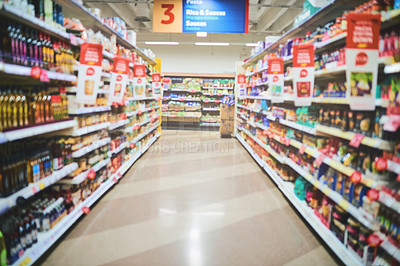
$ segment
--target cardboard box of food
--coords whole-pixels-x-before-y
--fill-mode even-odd
[[[229,106],[225,104],[221,104],[220,111],[220,115],[221,119],[228,119],[233,120],[235,117],[235,106],[233,105]]]

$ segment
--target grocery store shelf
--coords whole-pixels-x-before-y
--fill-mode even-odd
[[[86,180],[87,178],[88,172],[89,174],[90,169],[92,169],[96,172],[103,168],[104,167],[110,162],[110,157],[99,162],[86,171],[82,172],[71,179],[64,179],[59,182],[59,183],[70,184],[79,184]]]
[[[147,135],[158,128],[160,124],[159,121],[157,124],[145,132],[139,135],[133,140],[128,144],[132,143],[135,144],[138,142]]]
[[[379,198],[378,200],[387,207],[390,208],[400,214],[400,202],[398,201],[390,195],[385,192],[381,191],[380,192]]]
[[[170,98],[171,101],[179,101],[194,102],[199,102],[202,100],[199,98],[195,98],[197,99],[193,98]]]
[[[109,122],[105,122],[98,124],[90,126],[89,126],[82,128],[76,129],[72,132],[72,136],[80,136],[97,131],[108,128],[110,124]]]
[[[244,106],[240,104],[235,105],[240,108],[248,110],[253,112],[257,112],[257,113],[261,112],[261,109],[256,109]]]
[[[400,262],[400,249],[394,245],[388,240],[386,238],[386,240],[382,242],[381,247],[392,256],[398,261],[396,262]]]
[[[31,67],[17,65],[5,63],[0,63],[0,73],[2,72],[9,75],[31,77]],[[76,82],[77,78],[75,75],[66,74],[50,71],[46,71],[48,77],[50,81],[57,81],[72,82]]]
[[[140,98],[131,97],[127,98],[127,101],[136,101],[151,100],[156,100],[156,98],[154,97],[142,97]]]
[[[232,87],[220,87],[214,86],[216,87],[212,86],[204,86],[206,87],[202,87],[202,89],[221,89],[234,90],[234,88]]]
[[[44,134],[48,133],[62,130],[74,127],[76,125],[76,121],[74,120],[65,120],[67,121],[55,122],[47,124],[34,126],[20,129],[17,129],[5,132],[0,132],[0,144],[3,143],[16,140]]]
[[[203,95],[210,96],[225,96],[230,94],[228,93],[224,93],[226,94],[222,93],[203,93]]]
[[[106,72],[102,72],[101,75],[102,78],[109,79],[111,78],[111,74]]]
[[[55,183],[64,177],[68,175],[74,171],[78,168],[78,164],[74,162],[68,165],[64,166],[61,170],[55,171],[49,176],[42,179],[37,182],[29,184],[28,186],[20,190],[5,198],[0,198],[0,215],[4,213],[11,208],[16,205],[17,199],[21,197],[27,199],[44,189]]]
[[[71,0],[58,0],[57,2],[63,6],[63,12],[65,17],[76,17],[80,19],[86,28],[91,28],[94,32],[101,31],[104,35],[104,33],[110,36],[114,34],[117,38],[117,42],[126,48],[126,49],[133,50],[151,65],[155,65],[157,63],[149,57],[139,48],[129,42],[125,39],[118,33],[103,23],[99,18],[94,15],[85,7],[77,1]]]
[[[134,155],[131,159],[126,162],[109,178],[100,185],[98,189],[91,194],[87,199],[74,208],[74,210],[64,218],[53,228],[50,231],[38,233],[38,243],[31,248],[28,249],[18,261],[17,261],[12,265],[31,265],[41,257],[51,246],[55,244],[62,235],[84,214],[83,209],[85,207],[90,207],[107,192],[110,188],[114,186],[117,182],[130,168],[148,149],[157,139],[161,135],[159,134],[153,137],[143,149],[143,150]]]
[[[220,100],[212,100],[206,99],[204,100],[203,98],[202,102],[207,103],[219,103],[222,101]]]
[[[207,122],[202,122],[201,121],[200,126],[207,126],[211,127],[216,126],[220,126],[220,123],[213,123],[209,122],[211,123]]]
[[[97,106],[93,107],[86,107],[77,109],[74,111],[69,112],[69,115],[75,115],[86,114],[90,113],[103,112],[110,111],[111,109],[111,107],[109,106]]]
[[[400,174],[400,163],[395,162],[390,160],[388,160],[388,170],[397,174]]]
[[[114,55],[111,53],[105,50],[103,50],[102,53],[103,53],[103,57],[109,60],[114,60]]]
[[[279,123],[298,130],[309,134],[316,135],[316,133],[317,133],[315,128],[312,128],[307,126],[301,125],[295,122],[290,121],[282,119],[279,119]]]
[[[150,120],[152,119],[147,119],[147,120],[137,123],[131,126],[125,128],[124,132],[128,133],[131,132],[135,130],[134,128],[138,126],[140,127],[152,121]]]
[[[400,71],[400,63],[394,63],[396,64],[386,65],[384,68],[384,73],[387,74],[399,73]]]
[[[127,147],[127,142],[123,142],[125,143],[121,143],[117,148],[113,150],[108,152],[108,155],[111,159],[112,155],[117,154],[119,153]]]
[[[221,110],[217,108],[202,108],[203,111],[214,111],[218,112]]]
[[[186,93],[202,93],[202,91],[200,90],[186,90],[174,89],[171,89],[167,90],[163,90],[166,91],[171,92]]]
[[[79,158],[107,144],[111,142],[111,140],[110,138],[107,138],[103,139],[96,141],[90,145],[84,147],[78,150],[73,152],[72,155],[73,158]]]
[[[24,12],[17,8],[9,4],[2,2],[0,5],[0,13],[1,17],[8,18],[23,24],[30,27],[41,31],[46,33],[52,36],[69,40],[69,34],[63,30],[61,26],[59,28],[52,26],[44,21],[38,18],[29,16]]]
[[[311,16],[299,25],[283,34],[279,40],[271,44],[267,47],[263,51],[247,60],[242,66],[245,69],[250,66],[257,63],[257,61],[263,58],[267,54],[273,52],[278,48],[280,44],[285,44],[287,40],[291,39],[295,39],[297,37],[304,37],[309,30],[315,28],[319,25],[322,25],[329,21],[333,20],[341,16],[344,10],[348,10],[352,9],[365,2],[366,1],[360,0],[334,0]]]
[[[161,107],[158,104],[157,106],[151,107],[146,108],[141,110],[137,110],[132,112],[127,113],[127,117],[130,117],[140,113],[148,112],[149,111],[153,111],[153,109],[155,110]]]
[[[248,99],[263,100],[271,100],[271,96],[249,96],[245,95],[247,96],[240,97],[244,99]]]
[[[311,226],[315,231],[326,243],[337,256],[347,265],[362,265],[361,260],[357,257],[353,255],[339,239],[335,237],[333,233],[326,227],[322,224],[318,217],[314,214],[314,210],[309,207],[305,202],[300,200],[295,196],[294,191],[294,187],[292,183],[283,181],[281,177],[268,165],[261,159],[245,141],[238,133],[236,137],[254,159],[258,163],[260,167],[264,169],[271,179],[275,182],[277,186],[297,210]]]
[[[339,129],[322,125],[316,125],[316,130],[325,134],[326,134],[349,140],[351,141],[356,134],[357,133],[350,132],[346,132]],[[361,144],[382,150],[391,151],[393,150],[394,145],[392,142],[376,138],[364,137],[361,143]]]
[[[121,120],[115,123],[113,123],[108,126],[108,130],[114,130],[118,128],[122,127],[128,124],[129,122],[129,120],[125,119],[126,120]]]

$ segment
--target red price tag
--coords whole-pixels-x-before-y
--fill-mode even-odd
[[[369,200],[374,201],[378,201],[379,199],[380,194],[378,190],[374,189],[370,189],[367,193],[367,196]]]
[[[316,163],[319,167],[322,163],[325,157],[325,155],[321,153],[320,153],[315,162],[316,162]]]
[[[153,121],[155,120],[153,116],[151,119],[151,122],[155,122]]]
[[[214,96],[214,93],[210,93],[210,96]]]
[[[266,130],[264,130],[263,133],[264,135],[268,135],[268,131]]]
[[[300,155],[301,154],[305,154],[304,153],[306,149],[306,145],[302,144],[302,145],[299,150]]]
[[[222,96],[222,93],[218,93],[218,96]]]
[[[286,143],[286,137],[282,136],[280,138],[280,142],[282,143]]]
[[[43,69],[41,70],[40,81],[43,82],[48,82],[51,80],[48,78],[47,71],[48,70]]]
[[[120,179],[122,176],[122,175],[119,171],[117,174]]]
[[[375,165],[376,170],[381,171],[383,171],[387,169],[388,165],[388,164],[387,160],[383,158],[379,158],[377,157],[374,162],[374,167]]]
[[[112,180],[113,180],[114,184],[115,183],[117,182],[117,178],[114,176]]]
[[[352,182],[356,184],[361,182],[362,178],[362,174],[358,171],[354,171],[350,177],[351,181]]]
[[[140,116],[142,114],[142,110],[138,110],[138,112],[137,112]]]
[[[150,109],[153,111],[155,111],[155,108],[153,107]]]
[[[359,147],[364,137],[363,135],[359,134],[355,134],[353,138],[350,142],[350,145],[357,148]]]
[[[370,235],[367,239],[368,244],[373,247],[375,247],[379,246],[382,242],[382,241],[379,236],[375,233],[374,233]]]
[[[35,79],[39,79],[41,75],[41,68],[39,66],[35,66],[31,68],[31,74],[30,72],[31,77]]]
[[[126,120],[127,119],[127,115],[128,114],[124,113],[122,115],[122,120]]]
[[[184,98],[181,98],[180,101],[184,101]]]
[[[192,93],[197,92],[194,90],[189,91]]]
[[[87,178],[93,180],[95,178],[96,174],[96,172],[92,169],[90,169],[87,175]]]
[[[220,100],[217,100],[214,102],[219,103],[220,103]]]
[[[33,194],[36,194],[38,192],[36,186],[33,186],[32,189]]]
[[[82,207],[82,211],[84,214],[88,214],[90,212],[90,208],[85,206],[86,207]]]
[[[208,103],[210,101],[208,100],[204,100],[205,103]]]

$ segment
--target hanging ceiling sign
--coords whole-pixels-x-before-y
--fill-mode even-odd
[[[248,0],[161,0],[154,0],[153,9],[153,32],[188,33],[202,32],[213,33],[248,33],[248,10],[249,4]]]

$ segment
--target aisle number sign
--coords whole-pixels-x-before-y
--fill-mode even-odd
[[[271,93],[272,93],[271,101],[274,103],[279,103],[284,102],[284,63],[283,58],[272,58],[268,59],[268,84],[271,89]]]
[[[312,102],[313,93],[315,76],[314,47],[312,44],[302,44],[298,45],[293,45],[293,84],[295,96],[295,106],[310,106]]]
[[[185,33],[206,32],[211,33],[248,33],[248,8],[249,4],[248,0],[162,0],[154,0],[153,7],[153,32]]]
[[[103,47],[99,44],[85,43],[81,45],[80,64],[78,72],[77,95],[76,99],[78,103],[83,104],[95,104],[97,97],[97,91],[100,85],[101,76],[102,70],[102,51]]]
[[[379,43],[381,20],[381,14],[362,14],[350,13],[348,17],[348,33],[346,41],[346,62],[347,68],[346,72],[347,88],[347,96],[350,100],[350,108],[353,110],[375,110],[375,98],[378,75]]]

